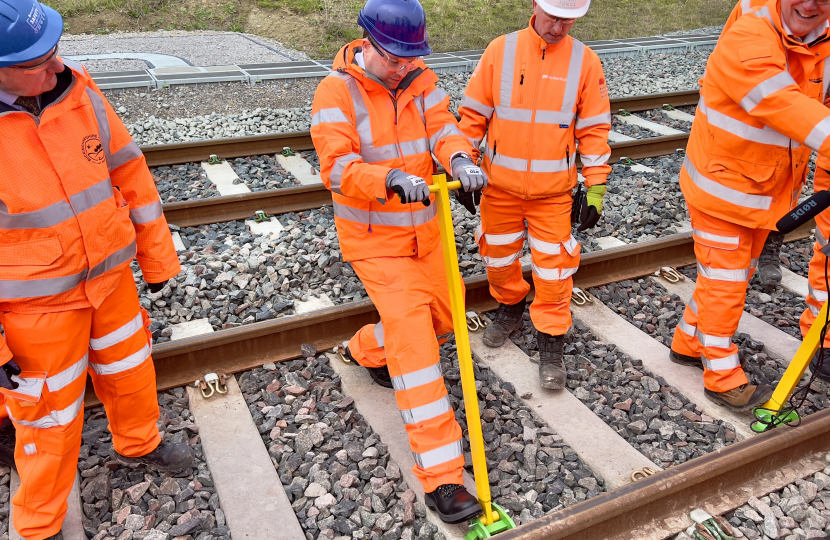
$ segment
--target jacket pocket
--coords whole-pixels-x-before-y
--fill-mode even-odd
[[[366,233],[369,229],[370,217],[370,202],[349,198],[347,204],[341,203],[334,203],[339,207],[336,212],[336,227],[340,240],[360,234]]]
[[[60,241],[58,237],[48,237],[24,242],[8,244],[0,244],[0,266],[48,266],[54,263],[63,253]]]

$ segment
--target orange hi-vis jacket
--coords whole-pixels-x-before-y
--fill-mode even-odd
[[[473,153],[470,143],[460,132],[455,118],[448,110],[449,96],[435,85],[439,77],[421,62],[403,79],[394,93],[358,65],[354,56],[361,51],[362,40],[356,40],[339,51],[333,63],[333,72],[320,83],[316,91],[312,108],[311,135],[320,160],[322,180],[332,192],[335,220],[344,260],[357,260],[376,257],[426,255],[435,249],[440,241],[435,203],[425,207],[422,203],[402,204],[397,196],[385,188],[387,175],[393,167],[422,178],[429,184],[436,167],[431,154],[449,171],[451,156],[458,152]]]
[[[489,176],[489,184],[522,199],[539,199],[571,191],[578,179],[575,168],[577,140],[587,187],[605,183],[611,168],[607,164],[611,152],[608,142],[611,120],[608,92],[600,60],[596,53],[579,41],[569,36],[558,43],[549,45],[533,30],[533,17],[528,28],[496,38],[487,47],[470,79],[459,108],[462,132],[470,138],[476,150],[486,134],[486,147],[483,165]]]
[[[828,82],[825,59],[830,55],[830,37],[827,32],[807,45],[788,37],[780,18],[778,0],[770,0],[761,6],[739,5],[743,15],[734,20],[730,17],[731,26],[723,32],[708,62],[706,72],[701,82],[701,95],[680,177],[680,183],[687,203],[706,213],[736,224],[753,228],[774,229],[776,221],[790,209],[797,199],[803,184],[811,150],[830,157],[830,110],[823,104]]]
[[[179,273],[180,266],[156,188],[142,153],[114,111],[83,67],[65,60],[66,69],[59,75],[56,89],[41,96],[43,110],[39,117],[7,107],[0,110],[0,279],[0,312],[37,313],[62,311],[99,306],[116,287],[126,266],[136,256],[147,282],[161,282]],[[0,337],[0,362],[7,360],[11,353]]]

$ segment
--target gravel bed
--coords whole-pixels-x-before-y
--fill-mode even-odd
[[[568,380],[566,388],[631,445],[657,464],[666,468],[724,447],[735,440],[734,426],[708,417],[676,389],[670,386],[661,378],[644,369],[641,360],[632,358],[618,350],[614,344],[607,344],[597,339],[581,321],[574,319],[573,328],[565,337],[565,359]],[[523,328],[510,335],[511,340],[527,354],[532,362],[538,363],[538,352],[533,324],[526,309]]]
[[[794,540],[817,538],[825,538],[830,531],[830,467],[823,471],[789,485],[780,490],[759,498],[753,497],[746,504],[724,516],[736,530],[736,538],[744,537],[753,540],[771,539]],[[684,532],[676,538],[680,540],[690,540]]]
[[[663,35],[669,36],[676,35],[703,34],[719,34],[723,29],[723,25],[719,25],[715,26],[712,26],[689,30],[682,30],[669,33]]]
[[[176,538],[180,540],[227,540],[231,538],[207,464],[204,460],[197,428],[189,411],[187,394],[183,387],[158,394],[161,415],[158,424],[163,440],[173,443],[188,443],[196,454],[195,467],[184,473],[174,476],[158,473],[146,467],[129,468],[121,466],[110,458],[112,436],[107,429],[107,419],[102,406],[85,411],[84,431],[79,460],[79,471],[82,477],[81,494],[83,505],[83,525],[88,538],[96,540],[164,540]]]
[[[653,109],[653,110],[638,112],[637,114],[653,122],[667,126],[685,132],[690,133],[692,124],[691,122],[673,119],[666,115],[662,109]],[[688,114],[695,114],[692,112]]]
[[[705,50],[666,54],[648,54],[633,56],[623,56],[602,60],[604,71],[608,84],[609,92],[612,97],[619,97],[670,92],[685,90],[695,90],[699,88],[698,81],[703,75],[710,51]]]
[[[74,35],[64,34],[60,41],[61,53],[66,56],[100,54],[119,52],[142,52],[168,55],[183,59],[191,65],[198,66],[207,66],[277,62],[289,62],[293,60],[309,60],[308,56],[304,53],[285,47],[277,41],[259,36],[234,32],[206,31],[155,31],[153,32],[121,32],[104,35]]]
[[[809,264],[813,254],[813,246],[816,240],[812,234],[809,238],[793,242],[785,243],[782,246],[780,258],[782,266],[786,267],[793,272],[807,278],[809,270]]]
[[[87,60],[82,62],[83,65],[90,73],[116,71],[128,71],[148,69],[148,64],[142,60],[128,59],[103,59],[101,60]]]
[[[6,466],[0,466],[0,540],[8,540],[9,536],[9,518],[11,510],[10,499],[10,475],[11,469]]]
[[[485,365],[474,363],[474,371],[477,384],[483,434],[487,455],[488,477],[494,502],[512,512],[518,524],[537,519],[546,513],[570,506],[604,491],[604,480],[593,473],[567,444],[519,398],[513,384],[498,377]],[[453,338],[440,348],[441,362],[450,399],[463,432],[467,430],[459,368],[455,343]],[[469,474],[474,475],[469,442],[464,438],[465,465]]]
[[[166,203],[221,196],[216,186],[210,181],[200,163],[193,162],[179,165],[154,167],[150,169],[155,181],[162,202]]]
[[[637,139],[651,138],[660,136],[659,134],[646,128],[636,125],[626,123],[618,119],[616,114],[612,118],[612,131]]]
[[[278,164],[274,156],[270,155],[260,155],[237,158],[231,162],[232,167],[241,180],[253,191],[262,191],[272,189],[278,189],[286,187],[295,187],[301,184],[293,175]]]

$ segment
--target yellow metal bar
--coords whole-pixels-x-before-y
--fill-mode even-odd
[[[809,364],[819,347],[821,334],[829,304],[825,302],[811,327],[775,389],[771,398],[762,408],[779,411],[783,409],[797,386]],[[825,362],[830,362],[830,358],[825,358]]]
[[[437,194],[436,201],[443,252],[449,290],[452,316],[465,406],[466,418],[478,498],[485,514],[480,518],[486,526],[492,524],[494,519],[486,460],[477,392],[465,312],[464,293],[458,262],[449,197],[449,189],[460,189],[460,181],[447,182],[445,174],[433,175],[433,184],[429,190]]]

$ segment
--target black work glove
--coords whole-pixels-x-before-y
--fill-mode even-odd
[[[0,387],[12,390],[18,388],[19,384],[11,380],[11,376],[21,374],[21,370],[20,368],[13,359],[12,359],[5,363],[0,370]]]
[[[476,213],[476,208],[479,204],[481,199],[481,191],[479,190],[468,192],[461,190],[454,190],[453,193],[457,202],[463,206],[470,214],[475,215]]]
[[[583,201],[580,213],[580,224],[576,232],[581,232],[596,225],[600,218],[602,212],[603,200],[608,187],[604,184],[600,184],[589,187]]]
[[[153,283],[147,282],[147,284],[148,288],[151,293],[157,293],[161,291],[163,289],[167,282],[167,280],[164,281],[159,283]]]

